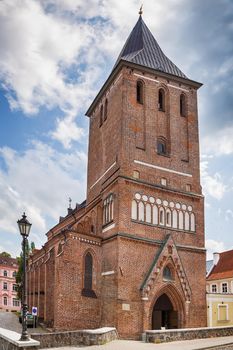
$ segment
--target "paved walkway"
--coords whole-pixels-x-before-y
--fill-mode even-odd
[[[1,311],[0,314],[0,328],[3,328],[20,333],[21,333],[22,329],[22,325],[19,322],[18,317],[15,313],[9,312],[5,312]],[[28,327],[28,333],[37,333],[46,332],[42,328],[38,326],[39,327],[35,328]]]
[[[75,347],[76,346],[68,347],[53,348],[53,350],[73,350],[77,349],[102,350],[194,350],[207,349],[205,348],[216,346],[216,349],[221,349],[220,345],[224,344],[229,345],[226,349],[233,349],[233,336],[228,337],[214,338],[192,340],[186,341],[181,341],[159,344],[147,343],[139,342],[141,341],[119,340],[113,341],[107,344],[99,346]],[[42,349],[45,350],[52,350],[51,349]]]
[[[101,350],[197,350],[215,347],[215,349],[223,349],[221,345],[226,345],[225,349],[229,350],[233,350],[233,335],[228,337],[201,339],[186,341],[180,341],[168,343],[157,344],[140,342],[140,341],[119,340],[113,341],[107,344],[99,346],[76,347],[65,347],[53,348],[53,350],[73,350],[78,349]],[[14,313],[0,312],[0,327],[7,329],[12,330],[16,332],[21,333],[22,327],[18,321],[18,317]],[[33,332],[40,332],[43,330],[40,328],[28,328],[29,333],[31,333],[33,339]],[[46,350],[52,350],[51,349],[43,349]]]

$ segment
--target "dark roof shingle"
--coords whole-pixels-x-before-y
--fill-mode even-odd
[[[184,73],[164,54],[157,42],[143,20],[141,16],[140,16],[135,26],[129,36],[115,64],[114,69],[121,60],[130,62],[154,69],[162,72],[170,74],[187,79]]]

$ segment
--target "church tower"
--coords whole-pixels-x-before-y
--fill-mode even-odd
[[[90,121],[88,163],[87,200],[72,209],[47,233],[47,241],[40,250],[34,250],[28,261],[28,298],[30,307],[37,306],[39,319],[48,326],[56,330],[87,329],[108,326],[116,327],[120,336],[126,338],[139,338],[145,330],[167,328],[206,327],[204,220],[204,200],[200,186],[197,91],[201,84],[186,77],[178,67],[167,58],[143,20],[141,14],[120,54],[110,75],[87,111]]]
[[[191,80],[172,62],[165,55],[143,20],[141,14],[124,46],[109,77],[86,113],[90,120],[87,193],[87,206],[100,205],[102,216],[102,325],[112,325],[117,327],[119,334],[126,337],[139,335],[146,329],[197,327],[206,326],[204,226],[204,216],[203,197],[200,184],[197,98],[197,90],[202,84]]]

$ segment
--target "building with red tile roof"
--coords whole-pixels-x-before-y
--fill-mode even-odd
[[[207,275],[207,309],[208,323],[209,327],[214,326],[233,325],[233,250],[229,250],[221,253],[214,253],[213,260],[213,265],[211,269]]]

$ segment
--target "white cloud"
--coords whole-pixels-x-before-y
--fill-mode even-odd
[[[229,126],[215,132],[204,137],[202,143],[202,147],[203,151],[209,153],[213,154],[217,156],[225,155],[229,155],[233,154],[233,126]]]
[[[40,244],[45,241],[44,235],[49,228],[48,223],[53,224],[57,223],[60,215],[66,215],[66,209],[69,197],[79,201],[83,200],[85,195],[86,181],[86,155],[81,152],[60,153],[47,145],[35,141],[32,147],[23,153],[17,152],[9,148],[4,148],[0,149],[0,157],[5,161],[7,172],[0,171],[0,209],[1,213],[0,220],[0,231],[15,235],[19,232],[16,223],[23,211],[25,210],[33,225],[32,228],[32,238],[34,236],[36,243]]]
[[[228,221],[233,220],[233,211],[231,209],[227,209],[225,212],[225,220]]]
[[[67,149],[71,148],[71,142],[79,140],[84,134],[84,133],[83,129],[78,127],[76,123],[69,117],[66,118],[57,120],[57,127],[55,131],[51,132],[51,136],[55,139],[60,141],[63,145]]]
[[[215,175],[210,175],[208,171],[208,161],[202,161],[201,164],[201,182],[203,187],[203,191],[205,195],[209,195],[219,200],[222,199],[222,198],[225,193],[227,189],[227,186],[223,183],[221,175],[218,173],[213,174]]]
[[[207,260],[212,260],[213,258],[213,253],[218,252],[218,253],[222,252],[226,250],[226,248],[224,244],[225,243],[221,241],[217,241],[212,239],[207,239],[205,243],[207,251]]]
[[[78,113],[87,107],[96,92],[99,81],[103,81],[103,72],[106,66],[106,57],[108,62],[112,57],[116,58],[126,38],[137,19],[137,12],[141,4],[139,0],[129,0],[125,2],[114,0],[105,1],[63,0],[9,0],[0,2],[0,78],[5,89],[8,100],[12,109],[20,109],[27,115],[37,114],[41,107],[46,107],[47,109],[58,108],[64,113],[64,117],[60,116],[57,122],[56,130],[51,133],[52,137],[58,140],[67,148],[71,146],[72,141],[79,139],[83,133],[76,120]],[[164,15],[169,16],[170,21],[176,21],[176,15],[184,0],[166,0],[166,6],[148,1],[144,4],[147,15],[147,23],[154,31],[161,27],[165,26],[163,19]],[[155,12],[157,16],[157,21],[153,21]],[[104,21],[99,20],[101,16]]]

